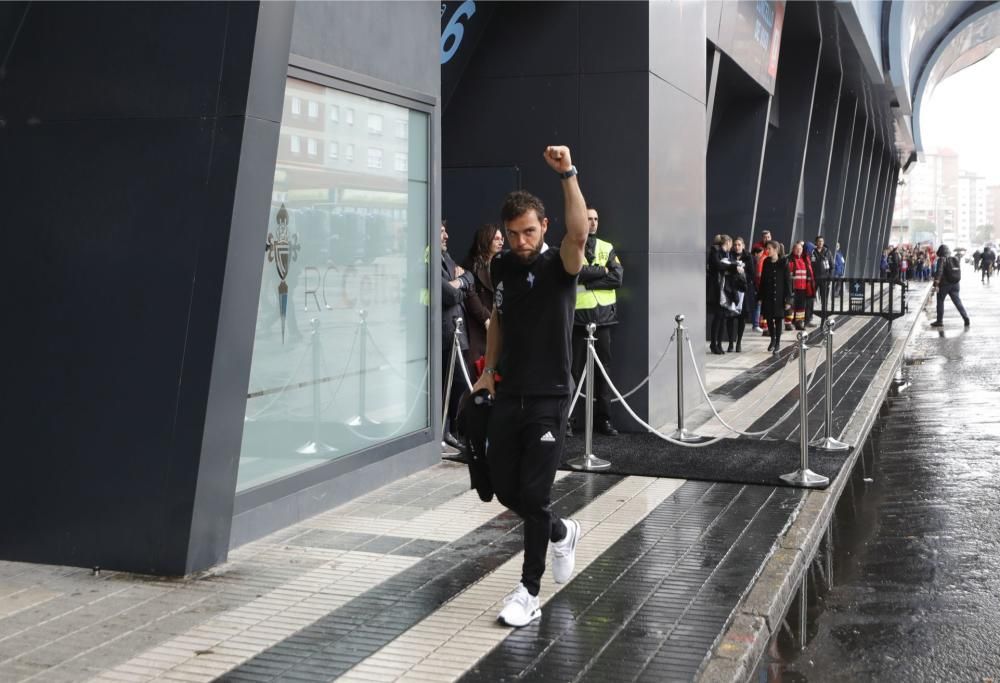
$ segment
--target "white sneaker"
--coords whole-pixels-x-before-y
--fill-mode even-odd
[[[541,616],[538,597],[530,594],[523,584],[519,583],[515,590],[504,598],[504,607],[498,615],[498,621],[508,626],[519,628],[527,625]]]
[[[763,332],[762,328],[758,326],[754,326],[752,329],[753,332],[759,333]]]
[[[567,530],[565,538],[561,541],[550,544],[552,551],[552,572],[554,581],[561,584],[567,582],[572,575],[575,564],[575,550],[580,534],[581,529],[579,523],[570,519],[564,519],[563,522]]]

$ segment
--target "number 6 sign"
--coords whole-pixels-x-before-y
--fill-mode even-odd
[[[476,11],[476,4],[474,0],[465,0],[455,11],[442,33],[440,45],[441,49],[441,65],[446,64],[456,53],[464,35],[464,27],[461,20],[472,17]],[[446,46],[451,39],[451,46]]]

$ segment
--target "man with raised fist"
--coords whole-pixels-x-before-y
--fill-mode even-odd
[[[549,224],[542,201],[525,191],[509,193],[500,212],[511,250],[494,257],[491,267],[495,303],[487,333],[486,367],[474,390],[485,388],[496,397],[488,430],[487,460],[495,494],[501,503],[518,514],[524,521],[524,557],[521,582],[507,598],[498,619],[508,626],[523,627],[541,616],[538,597],[548,549],[551,543],[553,579],[558,583],[567,582],[573,573],[576,545],[582,530],[578,522],[557,517],[550,509],[551,489],[561,458],[573,383],[571,373],[572,339],[577,277],[584,263],[588,227],[586,205],[578,183],[577,172],[566,146],[549,146],[543,158],[559,178],[563,191],[566,233],[558,250],[548,248],[543,240]]]

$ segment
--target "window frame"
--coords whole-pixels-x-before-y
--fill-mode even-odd
[[[433,96],[293,54],[289,58],[287,77],[403,107],[426,115],[426,169],[427,207],[425,240],[432,253],[439,230],[435,225],[435,208],[434,199],[439,179],[433,172],[438,141],[435,132],[438,126],[437,99]],[[434,383],[428,382],[427,426],[301,471],[235,493],[233,515],[238,515],[383,460],[434,441],[435,403],[441,399],[433,389]],[[436,355],[441,350],[435,346],[435,323],[440,324],[432,306],[427,309],[426,342],[429,377],[433,376]],[[427,270],[427,287],[432,289],[436,280],[430,263]]]

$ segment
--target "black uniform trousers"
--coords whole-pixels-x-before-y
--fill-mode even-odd
[[[524,524],[524,555],[521,580],[531,595],[537,595],[545,566],[548,543],[565,539],[566,527],[551,510],[551,491],[555,475],[562,457],[569,397],[506,395],[498,392],[490,417],[487,445],[487,461],[495,495],[502,504],[520,516]]]
[[[584,326],[574,325],[572,334],[573,354],[572,367],[571,371],[574,381],[578,384],[586,364],[588,332]],[[594,408],[594,417],[595,423],[610,420],[610,404],[612,397],[610,388],[595,363],[594,368],[596,393]],[[610,375],[611,369],[611,332],[613,325],[598,326],[595,332],[595,353]],[[578,402],[577,411],[584,411],[584,404],[582,400]]]
[[[969,321],[969,316],[960,298],[960,283],[947,283],[941,282],[938,286],[936,305],[936,322],[942,322],[944,311],[944,301],[946,297],[950,297],[956,308],[964,320]]]

